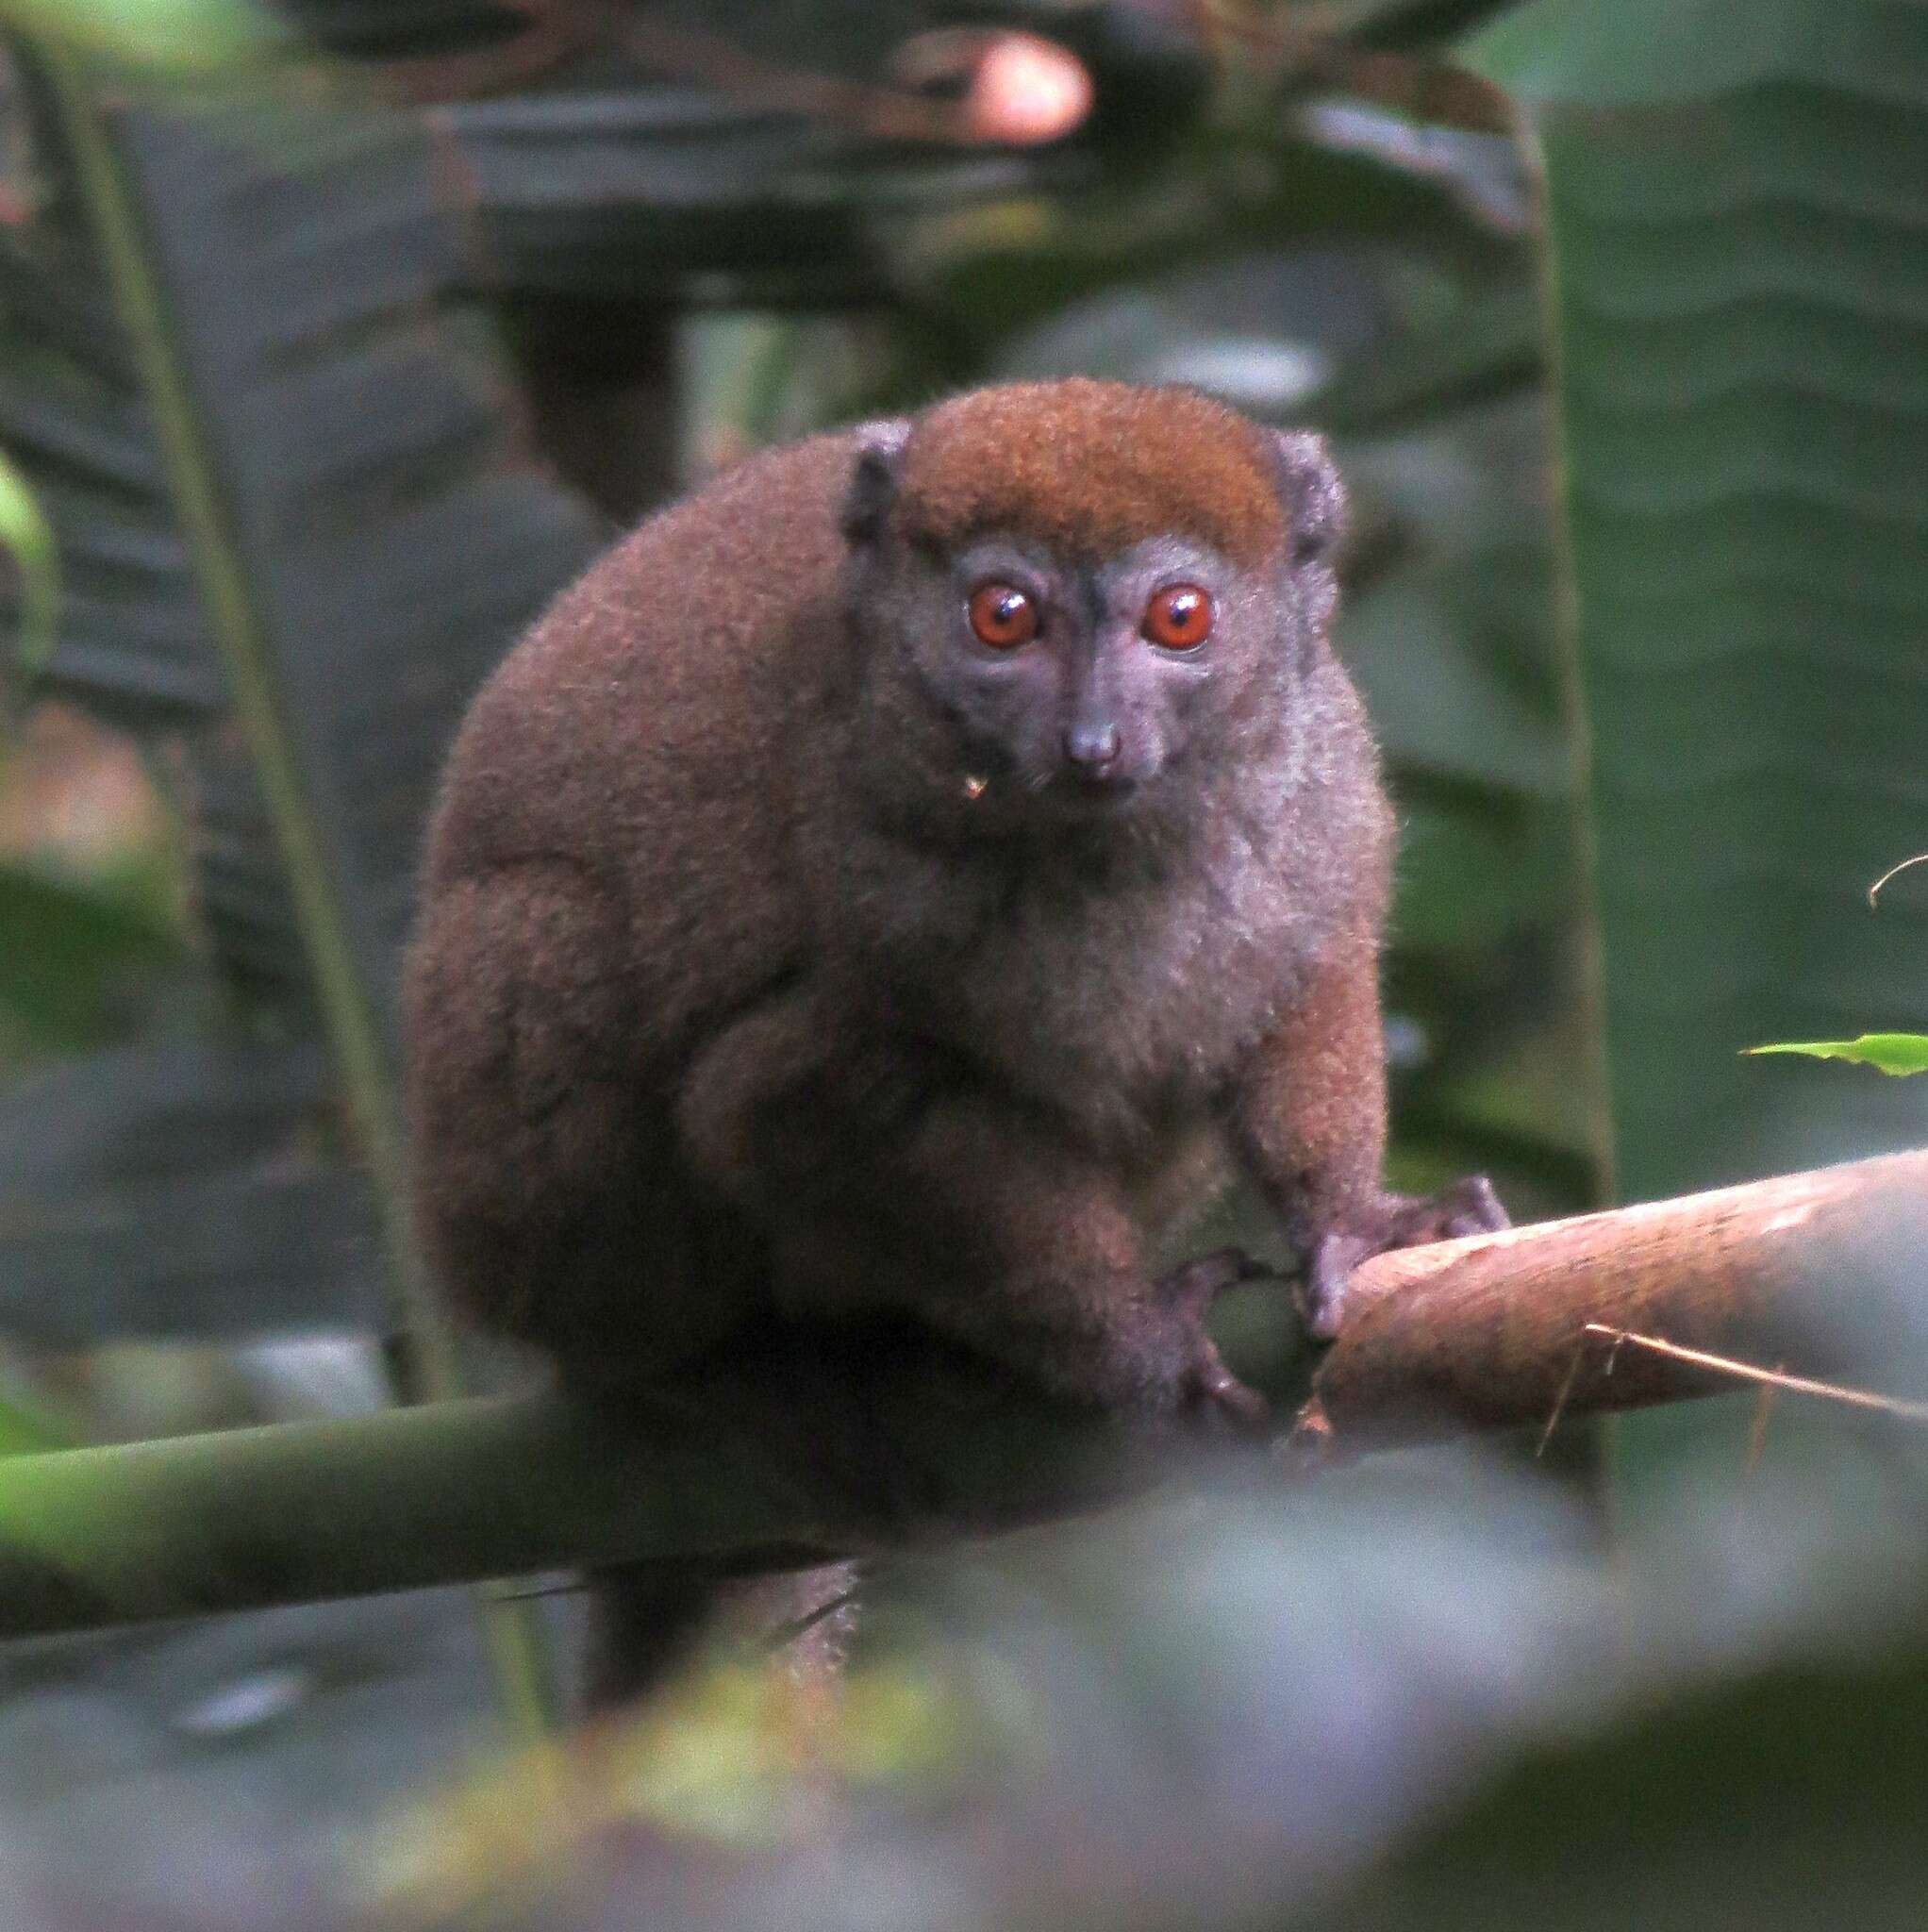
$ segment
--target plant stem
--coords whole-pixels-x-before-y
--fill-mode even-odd
[[[849,1556],[920,1548],[1078,1512],[1186,1473],[1186,1445],[1040,1396],[914,1337],[889,1351],[826,1337],[819,1345],[692,1370],[673,1392],[639,1393],[616,1420],[549,1395],[421,1407],[375,1416],[0,1458],[0,1638],[526,1574],[560,1566],[700,1560],[742,1576]],[[1256,1461],[1256,1479],[1284,1481],[1376,1448],[1722,1392],[1753,1364],[1879,1424],[1908,1426],[1920,1386],[1871,1393],[1854,1381],[1905,1376],[1893,1340],[1920,1330],[1928,1284],[1928,1149],[1371,1258],[1354,1275],[1345,1327],[1318,1368],[1287,1462]],[[1282,1418],[1305,1380],[1290,1361],[1258,1362],[1249,1324],[1214,1323],[1234,1371],[1268,1391]],[[1250,1291],[1276,1310],[1276,1283]]]
[[[276,675],[273,637],[242,561],[230,503],[195,400],[189,364],[142,224],[137,197],[99,107],[99,68],[50,40],[39,45],[119,309],[135,353],[149,412],[165,458],[173,500],[189,540],[203,604],[289,878],[304,948],[314,975],[326,1036],[348,1099],[355,1132],[372,1177],[399,1326],[409,1341],[421,1391],[437,1400],[460,1396],[464,1383],[454,1329],[437,1296],[410,1222],[406,1135],[375,998],[357,962],[335,874],[310,801]],[[543,1728],[552,1703],[540,1635],[525,1607],[484,1601],[484,1624],[504,1702],[519,1725]]]

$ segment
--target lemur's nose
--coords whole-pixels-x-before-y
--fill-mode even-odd
[[[1081,722],[1071,726],[1064,734],[1063,748],[1066,760],[1089,776],[1104,776],[1116,765],[1122,752],[1122,737],[1116,724]]]

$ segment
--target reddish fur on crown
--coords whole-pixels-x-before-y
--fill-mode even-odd
[[[902,532],[949,549],[989,531],[1005,530],[1045,541],[1065,555],[1109,558],[1146,539],[1174,531],[1209,544],[1244,568],[1254,567],[1277,551],[1286,536],[1275,465],[1264,432],[1226,407],[1198,392],[1079,378],[1047,383],[1021,384],[969,393],[938,406],[917,421],[904,452],[895,516]]]

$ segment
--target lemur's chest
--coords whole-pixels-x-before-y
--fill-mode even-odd
[[[957,994],[971,1037],[1000,1042],[1006,1072],[1022,1083],[1040,1078],[1056,1093],[1087,1089],[1097,1107],[1175,1105],[1214,1092],[1250,1042],[1271,1024],[1292,977],[1290,924],[1271,917],[1271,906],[1222,902],[1196,887],[1064,902],[1046,892],[1018,895],[1001,930],[958,962]]]
[[[1243,1058],[1287,1010],[1318,942],[1321,923],[1269,856],[1228,839],[1185,871],[1107,884],[1062,868],[1018,872],[983,889],[972,919],[921,934],[907,985],[918,1025],[1111,1149],[1124,1152],[1189,1138],[1213,1110]]]

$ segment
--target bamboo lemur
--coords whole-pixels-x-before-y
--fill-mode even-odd
[[[1240,1258],[1214,1257],[1155,1279],[1147,1245],[1238,1166],[1258,1184],[1305,1261],[1311,1321],[1331,1333],[1351,1267],[1371,1253],[1504,1224],[1483,1180],[1414,1200],[1381,1186],[1387,1093],[1376,975],[1393,832],[1362,707],[1327,644],[1343,491],[1317,437],[1267,431],[1198,393],[1072,379],[969,392],[922,413],[762,453],[639,527],[567,591],[480,693],[454,751],[434,824],[406,996],[421,1219],[447,1286],[474,1319],[546,1347],[568,1380],[659,1382],[753,1329],[909,1317],[1064,1397],[1156,1427],[1257,1425],[1263,1407],[1222,1364],[1201,1320]],[[616,1624],[606,1690],[636,1683],[653,1648],[642,1586]]]

